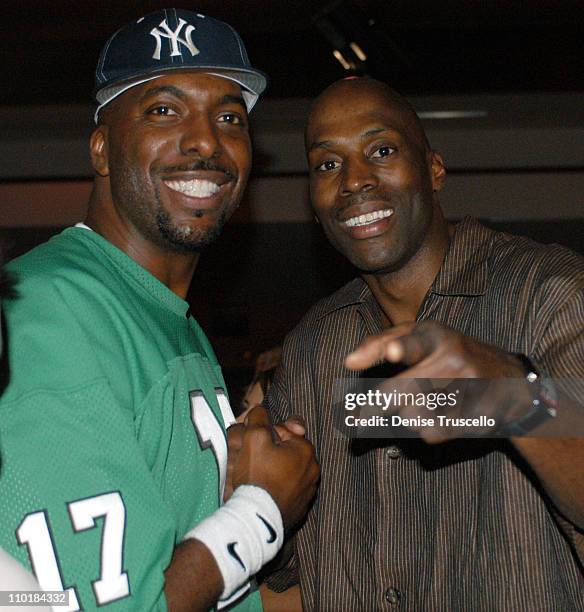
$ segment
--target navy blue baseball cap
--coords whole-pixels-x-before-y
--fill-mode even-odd
[[[235,81],[241,86],[243,97],[249,113],[267,86],[267,78],[264,73],[252,67],[242,40],[236,31],[228,24],[204,15],[181,9],[165,9],[151,13],[128,24],[111,36],[102,50],[96,70],[94,94],[98,107],[95,114],[96,123],[100,110],[115,98],[130,88],[163,75],[174,70],[199,70]]]

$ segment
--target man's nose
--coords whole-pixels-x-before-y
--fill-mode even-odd
[[[355,158],[351,159],[346,159],[343,165],[342,173],[341,194],[344,195],[352,195],[352,194],[373,189],[378,185],[378,179],[374,170],[366,159],[360,159]]]
[[[197,155],[206,159],[210,159],[219,155],[221,151],[221,144],[216,127],[208,117],[200,116],[189,121],[181,138],[180,145],[181,151],[184,155],[189,156]]]

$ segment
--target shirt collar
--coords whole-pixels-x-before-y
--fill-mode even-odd
[[[359,277],[351,281],[336,292],[325,299],[317,316],[318,320],[337,310],[353,305],[357,305],[365,302],[369,296],[373,296],[367,284]]]
[[[486,292],[488,285],[488,262],[492,247],[494,231],[482,225],[475,219],[471,217],[466,217],[455,226],[453,235],[444,261],[429,291],[439,295],[448,295],[477,296],[482,295]],[[319,319],[337,310],[353,305],[368,303],[373,297],[368,285],[360,278],[356,278],[327,299],[320,313]]]

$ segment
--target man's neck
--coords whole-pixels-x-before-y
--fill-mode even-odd
[[[419,249],[403,267],[396,271],[380,274],[364,274],[363,278],[368,285],[383,311],[382,325],[386,327],[416,320],[421,306],[441,267],[447,252],[452,229],[438,211],[428,235]]]
[[[164,249],[145,237],[131,224],[120,219],[112,207],[96,205],[92,198],[90,202],[86,223],[89,227],[125,253],[159,280],[181,298],[185,299],[199,259],[199,253],[195,252],[179,253]]]

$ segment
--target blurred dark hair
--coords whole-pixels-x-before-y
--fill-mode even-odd
[[[241,404],[241,408],[240,412],[247,410],[255,405],[260,404],[266,396],[272,384],[275,372],[281,360],[282,350],[282,346],[277,346],[262,353],[257,357],[254,377],[246,389]]]
[[[3,265],[4,261],[0,250],[0,300],[14,296],[14,283],[12,278]]]

